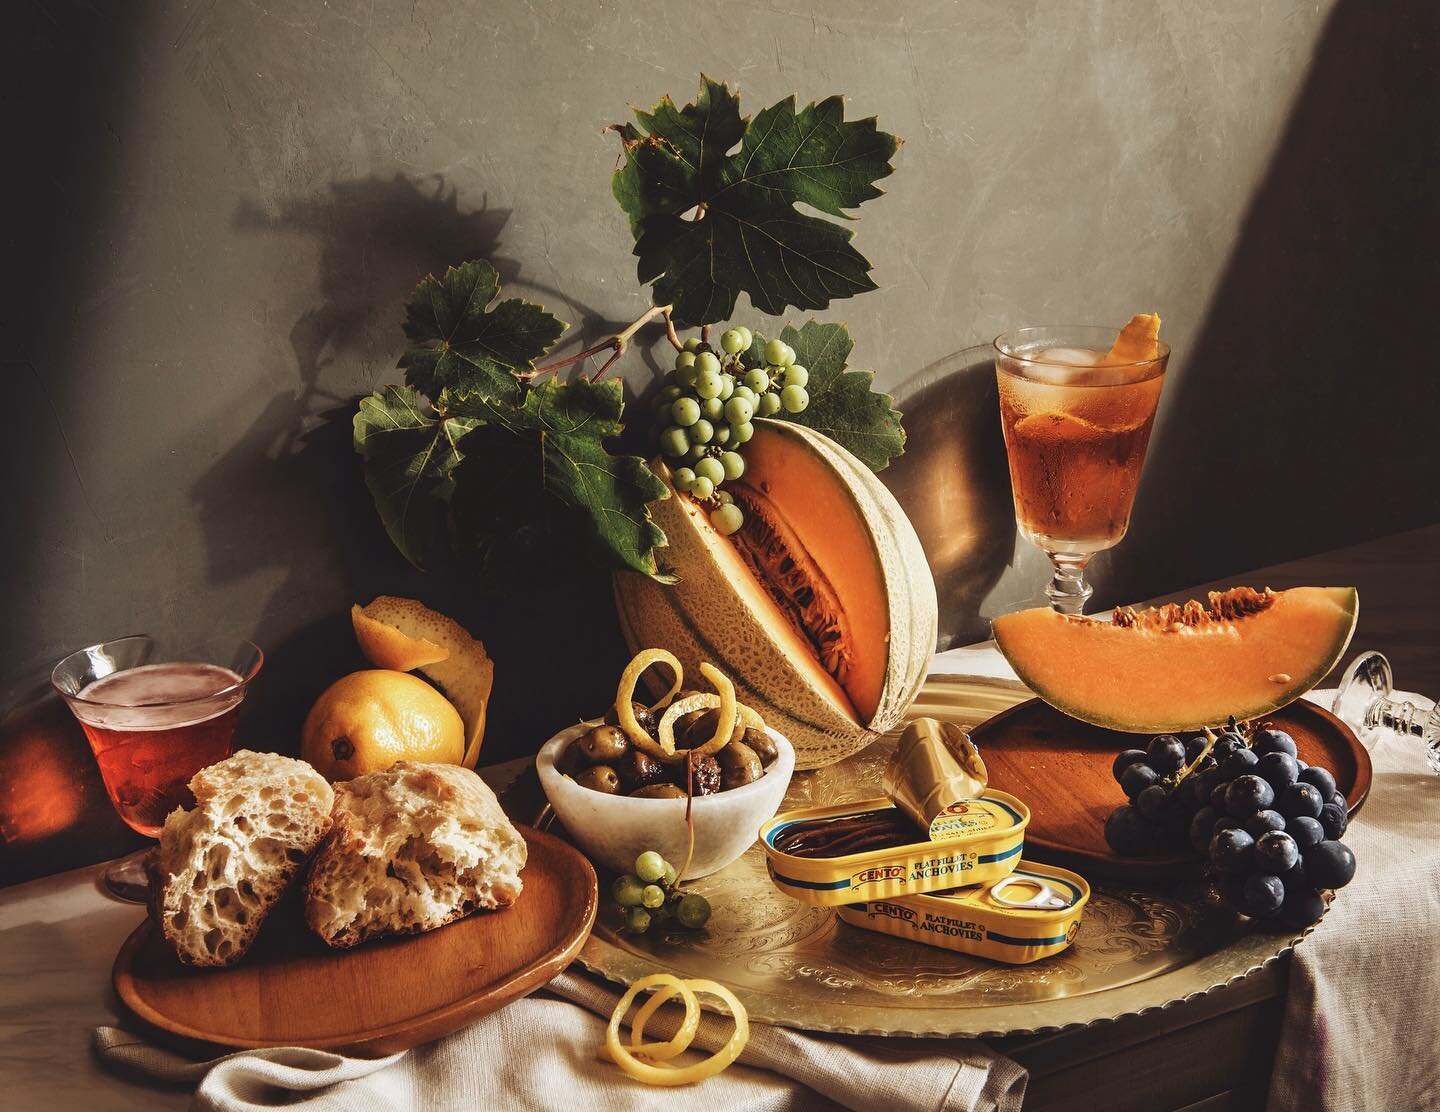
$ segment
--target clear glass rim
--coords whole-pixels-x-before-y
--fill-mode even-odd
[[[1102,325],[1073,325],[1060,325],[1028,326],[1007,331],[996,336],[991,345],[994,351],[1010,360],[1037,366],[1067,366],[1060,362],[1034,358],[1018,352],[1011,341],[1028,334],[1078,332],[1085,330],[1106,331],[1117,336],[1121,329]],[[1105,363],[1103,368],[1108,369],[1148,366],[1165,363],[1170,353],[1170,347],[1165,341],[1157,339],[1157,355],[1146,359]]]
[[[151,707],[173,707],[210,702],[238,692],[243,692],[261,671],[265,658],[263,650],[252,641],[245,638],[218,638],[197,634],[190,640],[194,645],[221,644],[240,650],[248,648],[254,655],[254,659],[237,682],[212,692],[190,698],[161,700],[143,703],[114,703],[103,700],[87,699],[66,690],[59,681],[60,670],[75,659],[123,642],[142,640],[160,641],[156,634],[136,633],[98,642],[68,653],[51,669],[50,684],[59,695],[69,703],[102,708],[129,709]],[[189,639],[185,633],[174,636]]]

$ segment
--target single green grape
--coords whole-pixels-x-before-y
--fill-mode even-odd
[[[673,865],[666,861],[666,869],[662,881],[665,888],[670,889],[674,887],[678,875]]]
[[[661,907],[665,901],[665,892],[661,887],[655,884],[650,884],[643,887],[640,902],[646,909],[653,909]]]
[[[687,350],[677,354],[675,361],[674,366],[677,371],[683,369],[692,368],[696,365],[697,357],[693,351]]]
[[[787,367],[794,364],[797,358],[794,350],[789,344],[783,344],[784,351],[782,359],[778,365]]]
[[[631,907],[638,906],[641,902],[641,893],[644,887],[636,876],[626,874],[616,878],[612,886],[612,896],[616,903],[624,907]]]
[[[720,361],[714,353],[706,351],[697,355],[695,364],[698,372],[719,374],[721,368]]]
[[[691,337],[684,340],[683,348],[685,352],[696,353],[700,350],[702,343],[700,339],[696,337]]]
[[[744,384],[758,395],[764,393],[770,386],[770,375],[763,368],[753,368],[744,375]]]
[[[802,365],[796,364],[786,368],[783,379],[784,386],[806,387],[809,380],[808,370]]]
[[[714,492],[714,485],[712,480],[698,474],[689,491],[695,498],[701,501],[705,501],[711,498]],[[708,461],[710,457],[697,461],[697,467]]]
[[[753,436],[753,426],[750,422],[732,424],[731,429],[731,441],[736,445],[741,445],[748,442]]]
[[[786,365],[788,361],[784,358],[788,346],[778,338],[769,340],[766,344],[764,350],[764,357],[767,363],[773,365]]]
[[[700,405],[696,399],[689,397],[680,397],[671,405],[671,416],[677,426],[684,428],[694,425],[700,418]]]
[[[782,408],[781,400],[778,394],[771,392],[767,392],[758,399],[757,413],[763,417],[771,417]]]
[[[723,416],[725,403],[719,397],[702,399],[701,404],[702,417],[712,421],[718,420]]]
[[[708,444],[713,439],[714,427],[712,422],[702,416],[690,428],[688,434],[692,444]]]
[[[723,375],[718,371],[707,371],[702,369],[697,371],[693,388],[700,399],[717,398],[721,392]]]
[[[746,326],[737,326],[736,331],[740,333],[744,344],[743,350],[748,350],[753,343],[753,334]]]
[[[688,491],[693,484],[696,477],[694,470],[688,467],[683,466],[676,469],[673,473],[673,483],[676,488],[683,491]]]
[[[676,909],[676,917],[681,926],[690,929],[699,929],[707,923],[711,913],[710,904],[704,896],[691,892],[681,897]]]
[[[720,341],[722,349],[728,354],[734,355],[746,349],[741,333],[735,329],[729,329],[722,334]]]
[[[721,401],[727,401],[733,394],[737,387],[735,377],[730,374],[722,374],[721,390],[718,396]]]
[[[736,387],[734,392],[733,397],[743,398],[748,401],[753,405],[757,402],[759,395],[749,387],[742,384]]]
[[[754,403],[744,397],[732,397],[725,405],[724,415],[732,425],[747,422],[753,418],[755,410]]]
[[[733,497],[728,491],[720,490],[716,490],[715,497],[723,504],[732,504],[734,501]]]
[[[691,366],[679,369],[675,373],[678,386],[688,390],[693,387],[697,374],[697,370],[693,365]]]
[[[659,393],[659,399],[667,403],[670,403],[682,396],[683,391],[677,385],[666,385]]]
[[[659,880],[664,875],[666,863],[665,859],[656,851],[645,851],[638,855],[635,862],[634,874],[638,879],[646,884],[652,884]]]
[[[626,917],[626,927],[633,933],[642,934],[648,931],[651,925],[652,917],[644,907],[633,907],[628,910]]]
[[[703,445],[690,445],[685,455],[685,459],[692,464],[707,455],[707,446]]]
[[[710,513],[710,520],[715,529],[724,536],[729,536],[735,533],[743,526],[744,520],[743,512],[732,502],[722,504]]]
[[[809,400],[808,392],[802,387],[797,385],[788,385],[781,391],[780,398],[782,403],[787,412],[794,414],[801,412],[808,406]]]
[[[725,480],[737,480],[743,475],[745,468],[745,461],[740,454],[732,451],[728,451],[721,454],[717,461],[721,466]]]
[[[709,479],[712,484],[718,484],[724,481],[726,474],[726,470],[722,462],[722,458],[708,457],[696,463],[694,470],[696,477]]]
[[[659,446],[663,454],[672,458],[684,456],[691,447],[688,436],[683,428],[671,426],[662,431],[660,435]]]
[[[724,422],[717,422],[715,425],[715,431],[711,443],[717,445],[724,445],[730,441],[731,432],[729,424]]]

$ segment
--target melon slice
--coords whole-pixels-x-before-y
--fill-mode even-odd
[[[1232,716],[1241,721],[1269,714],[1310,690],[1336,665],[1350,642],[1358,612],[1358,593],[1351,587],[1301,587],[1279,592],[1241,588],[1210,594],[1208,608],[1196,601],[1139,611],[1120,607],[1111,621],[1060,614],[1046,607],[1027,610],[996,618],[991,626],[998,646],[1021,680],[1053,707],[1080,720],[1124,732],[1157,733],[1221,726]]]

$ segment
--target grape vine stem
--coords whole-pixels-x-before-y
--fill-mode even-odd
[[[663,316],[666,323],[667,337],[679,351],[683,348],[676,335],[671,315],[673,305],[652,307],[620,332],[599,343],[572,355],[522,373],[519,377],[527,381],[542,374],[551,373],[583,361],[608,349],[613,353],[591,378],[592,382],[599,380],[613,363],[625,352],[630,341],[638,330],[657,316]]]

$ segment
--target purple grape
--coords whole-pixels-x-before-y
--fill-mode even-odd
[[[1257,839],[1267,832],[1284,830],[1286,821],[1284,817],[1274,810],[1266,809],[1255,813],[1244,820],[1242,825],[1245,830]]]
[[[1186,755],[1184,743],[1178,738],[1172,735],[1161,735],[1153,739],[1148,746],[1147,755],[1150,766],[1163,775],[1175,771],[1184,764]]]
[[[1222,773],[1227,779],[1233,780],[1254,770],[1258,764],[1259,758],[1251,749],[1240,749],[1225,758],[1221,765]]]
[[[1224,759],[1240,749],[1246,748],[1244,740],[1240,735],[1229,732],[1222,732],[1218,737],[1215,745],[1212,749],[1211,754],[1217,761],[1223,764]]]
[[[1326,832],[1320,821],[1304,816],[1300,816],[1286,820],[1284,829],[1292,838],[1301,852],[1325,840]]]
[[[1187,763],[1192,762],[1203,752],[1207,744],[1207,738],[1202,734],[1189,736],[1184,740],[1185,750],[1185,758]]]
[[[1163,822],[1173,809],[1169,791],[1159,783],[1155,783],[1142,790],[1135,798],[1135,808],[1148,820],[1157,823]]]
[[[1320,894],[1312,888],[1298,889],[1293,891],[1287,888],[1286,895],[1280,914],[1280,921],[1287,927],[1298,930],[1303,929],[1319,921],[1325,911],[1325,903]]]
[[[1262,729],[1255,733],[1252,740],[1252,745],[1257,754],[1261,755],[1271,752],[1282,752],[1294,757],[1298,756],[1298,749],[1292,737],[1284,731],[1271,729]]]
[[[1325,837],[1331,839],[1339,839],[1344,833],[1348,825],[1348,817],[1342,805],[1335,799],[1323,805],[1318,821],[1323,829]]]
[[[1127,797],[1133,800],[1146,788],[1156,783],[1159,778],[1158,773],[1146,763],[1137,762],[1125,769],[1120,780],[1120,785]]]
[[[1317,766],[1310,766],[1300,771],[1298,778],[1300,782],[1307,783],[1316,788],[1320,793],[1323,801],[1327,803],[1334,799],[1337,791],[1336,781],[1331,773],[1323,767]]]
[[[1206,805],[1192,815],[1189,828],[1189,842],[1197,853],[1207,853],[1219,816],[1213,807]]]
[[[1304,783],[1296,783],[1289,786],[1280,796],[1277,808],[1286,818],[1301,817],[1319,818],[1325,805],[1320,793],[1314,786]]]
[[[1273,830],[1263,834],[1256,840],[1254,854],[1254,866],[1256,870],[1278,876],[1287,872],[1300,862],[1301,854],[1296,842],[1288,833]]]
[[[1243,829],[1240,821],[1227,815],[1223,815],[1215,821],[1214,833],[1218,833],[1223,830],[1239,829]]]
[[[1277,915],[1281,909],[1285,894],[1285,888],[1277,876],[1256,874],[1248,877],[1244,883],[1242,905],[1246,914],[1259,918],[1268,918]]]
[[[1246,774],[1232,781],[1226,792],[1226,810],[1234,817],[1243,818],[1258,811],[1270,808],[1275,801],[1275,793],[1268,783],[1255,774]]]
[[[1224,779],[1223,776],[1215,785],[1210,794],[1208,801],[1210,805],[1223,813],[1226,809],[1226,796],[1230,781]]]
[[[1245,876],[1236,875],[1225,875],[1220,877],[1216,883],[1216,889],[1222,901],[1234,911],[1243,912]]]
[[[1209,849],[1209,857],[1212,864],[1222,871],[1232,873],[1247,872],[1252,864],[1255,840],[1241,828],[1221,830],[1213,836]]]
[[[1132,805],[1121,805],[1111,812],[1106,821],[1104,830],[1106,841],[1115,852],[1123,856],[1145,856],[1153,847],[1157,834],[1156,828],[1143,817]]]
[[[1118,784],[1125,769],[1136,763],[1145,761],[1147,755],[1144,749],[1126,749],[1116,756],[1112,765],[1112,775]]]
[[[1303,858],[1307,877],[1317,889],[1338,889],[1349,883],[1355,874],[1356,860],[1353,852],[1343,842],[1328,840],[1307,850]]]
[[[1299,778],[1299,769],[1293,756],[1279,752],[1271,752],[1260,757],[1255,772],[1270,784],[1277,794],[1285,790]]]

